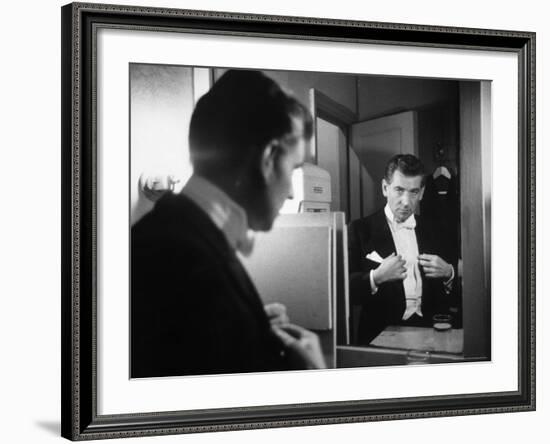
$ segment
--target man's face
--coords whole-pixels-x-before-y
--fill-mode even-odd
[[[424,190],[422,186],[422,176],[405,176],[399,170],[395,170],[393,174],[390,184],[384,178],[382,181],[382,189],[383,195],[387,198],[387,202],[397,222],[403,222],[411,216],[415,211],[418,204],[422,198]]]
[[[256,219],[251,227],[253,229],[264,231],[270,230],[276,217],[287,198],[293,198],[292,178],[294,170],[303,166],[306,150],[306,142],[303,136],[303,124],[301,120],[294,119],[293,131],[277,141],[277,145],[274,151],[271,165],[270,172],[265,179],[265,191],[262,197],[262,201],[259,205],[261,208],[256,213]]]

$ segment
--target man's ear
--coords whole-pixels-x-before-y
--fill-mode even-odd
[[[383,196],[386,197],[388,196],[388,189],[389,185],[384,177],[381,182],[381,185]]]
[[[422,200],[425,188],[426,187],[422,186],[419,193],[419,197],[418,199],[419,201]]]
[[[275,161],[278,148],[279,150],[279,145],[278,141],[274,139],[267,144],[262,151],[260,159],[260,170],[265,182],[268,183],[272,180],[275,170]]]

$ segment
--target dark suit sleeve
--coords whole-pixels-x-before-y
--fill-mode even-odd
[[[240,270],[240,264],[207,254],[200,246],[194,248],[190,241],[183,244],[165,242],[157,240],[157,242],[135,243],[132,252],[132,377],[203,374],[279,370],[285,367],[280,347],[270,330],[263,308],[256,294],[249,295],[234,277]]]
[[[422,229],[420,233],[422,244],[422,249],[421,253],[437,255],[454,267],[454,276],[450,292],[446,291],[444,283],[448,279],[432,279],[426,278],[423,272],[424,292],[423,310],[429,318],[436,313],[448,313],[451,307],[458,307],[461,305],[460,300],[461,289],[458,274],[458,251],[455,244],[451,243],[451,239],[440,227],[436,225],[428,218],[423,217],[422,220]]]
[[[362,226],[365,222],[362,220],[357,220],[350,223],[348,227],[348,249],[349,271],[349,279],[351,303],[355,305],[360,305],[364,302],[364,298],[368,298],[372,296],[372,291],[370,283],[370,271],[377,268],[379,264],[366,258],[367,252],[365,247],[368,243],[369,230]]]

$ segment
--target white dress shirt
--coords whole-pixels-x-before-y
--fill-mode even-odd
[[[406,300],[406,307],[401,320],[407,320],[415,313],[422,318],[423,315],[421,311],[422,293],[422,280],[418,260],[419,252],[415,229],[416,225],[416,220],[413,213],[408,219],[401,223],[395,221],[394,216],[388,204],[386,204],[384,211],[388,225],[390,229],[397,252],[406,261],[405,266],[407,275],[403,282]],[[454,276],[454,267],[452,267],[451,277],[444,283],[445,293],[450,293]],[[372,293],[375,294],[378,289],[374,281],[373,270],[370,271],[370,281]]]
[[[406,277],[403,281],[406,301],[406,307],[401,320],[407,320],[415,313],[419,316],[423,316],[421,311],[422,291],[422,281],[418,261],[419,250],[415,231],[416,223],[414,214],[402,223],[395,221],[394,216],[388,204],[386,204],[384,211],[388,225],[390,229],[396,250],[397,254],[401,255],[405,261]],[[378,288],[375,284],[373,274],[374,270],[370,271],[370,279],[371,289],[373,294],[377,293]]]
[[[416,221],[413,213],[407,220],[401,223],[395,221],[394,216],[388,204],[386,204],[384,210],[389,227],[391,231],[397,254],[402,256],[405,261],[406,277],[403,281],[406,301],[406,308],[401,319],[406,320],[416,313],[419,316],[423,316],[421,311],[422,291],[422,281],[418,261],[419,250],[415,231]]]
[[[231,247],[247,257],[252,252],[254,240],[253,231],[249,230],[246,212],[221,189],[204,178],[193,174],[182,190],[181,193],[190,199],[204,211],[218,228],[222,231]]]

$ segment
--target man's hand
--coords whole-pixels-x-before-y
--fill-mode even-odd
[[[440,257],[436,255],[426,254],[421,254],[418,256],[419,264],[423,269],[426,277],[431,278],[439,278],[448,279],[452,276],[453,268],[452,266]]]
[[[272,330],[282,343],[291,362],[296,369],[324,369],[326,366],[323,355],[318,336],[314,333],[306,329],[296,325],[290,324],[284,324],[286,325],[272,326]]]
[[[405,265],[406,261],[402,259],[401,255],[397,255],[393,252],[390,256],[386,257],[378,267],[374,270],[373,275],[374,283],[378,286],[386,282],[401,280],[406,279],[406,270]]]
[[[264,309],[272,326],[287,324],[289,323],[289,319],[286,308],[283,304],[276,303],[265,304]]]

